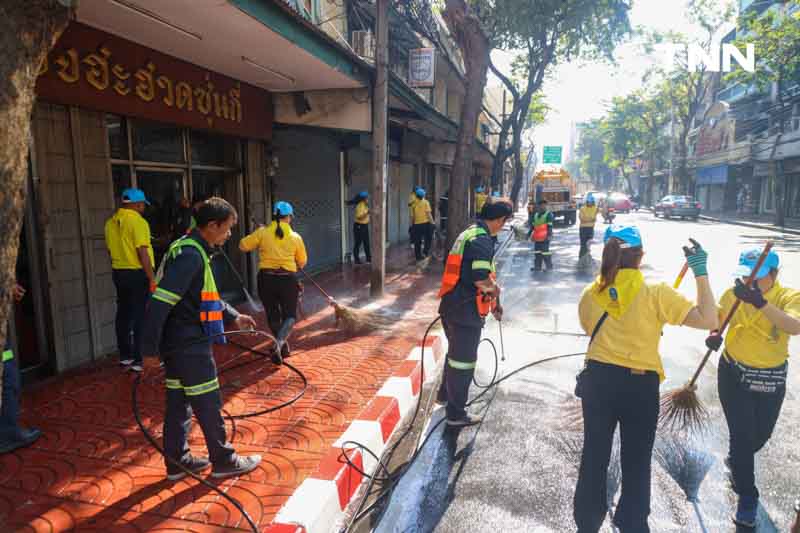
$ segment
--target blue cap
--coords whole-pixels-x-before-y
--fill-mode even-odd
[[[642,247],[642,241],[640,233],[637,227],[632,225],[613,224],[606,229],[604,237],[604,243],[606,243],[612,238],[616,238],[623,241],[622,248]]]
[[[588,194],[586,197],[586,202],[587,204],[591,204],[595,203],[595,199],[593,195],[592,194]]]
[[[358,193],[358,197],[361,198],[366,199],[368,196],[368,192],[366,191],[362,191]]]
[[[141,189],[135,188],[128,188],[123,190],[121,195],[122,203],[137,203],[142,202],[148,205],[151,203],[146,199],[145,194]]]
[[[287,202],[283,201],[278,201],[274,206],[274,213],[280,217],[283,217],[293,215],[293,208],[291,204]]]
[[[482,193],[484,191],[484,187],[482,186],[477,186],[475,190],[476,190],[477,193]]]
[[[426,192],[425,189],[424,189],[420,187],[416,187],[415,190],[415,194],[419,197],[421,198],[425,196]]]
[[[750,275],[755,267],[762,252],[762,249],[754,248],[741,253],[739,259],[739,265],[734,274],[738,277],[745,277]],[[778,269],[780,262],[777,253],[770,251],[761,267],[756,275],[756,279],[760,279],[768,275],[772,269]]]

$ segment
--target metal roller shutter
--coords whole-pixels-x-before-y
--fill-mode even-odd
[[[328,133],[309,129],[275,129],[273,141],[274,150],[279,159],[279,167],[277,175],[273,177],[273,202],[282,200],[292,203],[295,213],[294,228],[304,239],[309,257],[308,269],[315,270],[339,264],[341,257],[341,212],[338,141]]]

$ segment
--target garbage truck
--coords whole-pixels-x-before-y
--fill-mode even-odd
[[[534,205],[543,199],[547,201],[548,208],[556,220],[561,219],[567,225],[574,225],[577,219],[577,213],[576,204],[574,200],[575,188],[574,180],[565,169],[543,170],[538,172],[532,177],[529,189],[529,199]]]

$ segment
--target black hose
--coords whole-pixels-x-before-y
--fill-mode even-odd
[[[138,402],[138,389],[142,379],[141,373],[136,376],[132,389],[132,410],[138,426],[147,441],[172,465],[176,467],[208,488],[216,492],[229,501],[243,516],[254,533],[259,533],[258,527],[241,504],[221,489],[190,470],[177,460],[168,456],[152,435],[145,427],[141,419]],[[293,398],[281,404],[257,412],[233,415],[223,409],[221,411],[231,423],[231,444],[235,436],[236,428],[235,420],[249,418],[273,412],[286,407],[296,402],[305,394],[308,384],[307,379],[304,374],[292,365],[284,361],[283,364],[300,377],[303,384],[302,390]],[[235,330],[213,335],[197,337],[173,347],[161,353],[162,357],[172,354],[189,346],[212,340],[217,337],[241,334],[258,335],[268,338],[277,344],[275,338],[266,332],[253,330]],[[269,353],[229,340],[231,344],[247,351],[266,357],[270,357]],[[227,372],[256,362],[261,359],[256,359],[223,368],[216,374],[219,376]]]

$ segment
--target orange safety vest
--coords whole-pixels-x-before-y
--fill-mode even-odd
[[[479,236],[488,234],[484,229],[477,225],[473,225],[468,228],[459,235],[448,255],[443,275],[440,289],[438,294],[439,298],[443,297],[455,288],[460,278],[460,273],[463,260],[463,256],[466,245]],[[479,316],[484,317],[496,308],[496,299],[477,290],[476,300]],[[495,280],[496,278],[494,261],[485,261],[486,265],[480,264],[479,268],[489,267],[490,271],[490,279]]]
[[[534,242],[542,242],[547,240],[548,234],[548,225],[549,227],[548,219],[549,211],[542,214],[534,214],[533,223],[534,229],[531,235],[531,240]]]

